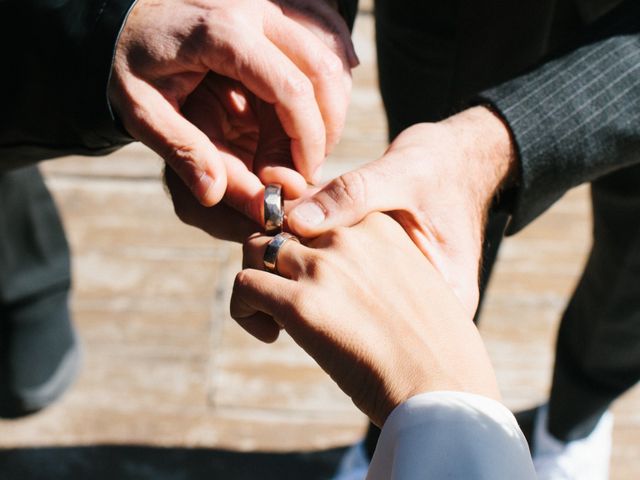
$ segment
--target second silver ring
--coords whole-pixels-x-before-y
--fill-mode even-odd
[[[277,266],[278,257],[280,250],[285,243],[290,240],[300,243],[299,239],[293,235],[283,232],[278,234],[270,240],[266,247],[263,259],[264,266],[267,271],[273,273],[278,273]]]

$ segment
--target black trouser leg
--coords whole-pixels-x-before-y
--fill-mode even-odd
[[[591,432],[612,401],[640,380],[640,166],[617,171],[592,183],[593,224],[593,245],[586,268],[562,319],[557,341],[554,375],[549,406],[549,430],[555,436],[564,440],[582,438]]]
[[[69,250],[56,208],[37,168],[28,167],[0,175],[0,416],[16,416],[40,409],[49,404],[63,392],[74,378],[78,365],[78,355],[68,307],[70,284]]]

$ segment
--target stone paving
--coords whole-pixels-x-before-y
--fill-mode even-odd
[[[11,459],[35,447],[75,447],[100,445],[187,448],[205,455],[210,450],[289,452],[326,449],[351,443],[361,436],[367,422],[344,395],[285,334],[275,345],[264,345],[250,337],[229,318],[228,303],[233,279],[240,266],[240,246],[215,240],[177,221],[160,181],[161,162],[145,148],[135,144],[109,157],[93,159],[72,157],[48,163],[42,168],[60,208],[72,247],[74,283],[73,310],[84,351],[84,367],[78,382],[60,402],[35,416],[15,421],[0,421],[0,449],[17,448]],[[571,192],[549,212],[515,238],[506,240],[487,298],[481,329],[495,364],[506,403],[513,408],[523,408],[543,399],[547,393],[557,319],[577,278],[589,247],[590,229],[586,187]],[[385,125],[375,79],[372,17],[365,12],[358,20],[355,39],[362,65],[355,72],[355,86],[347,130],[325,173],[328,179],[382,154],[385,147]],[[640,478],[640,391],[636,388],[614,406],[617,418],[611,479]],[[202,478],[220,469],[202,467]],[[41,478],[81,478],[49,475],[43,471]],[[242,464],[242,455],[231,456],[235,465]],[[293,474],[285,474],[279,478],[312,478]],[[272,478],[264,472],[247,478]],[[109,466],[109,456],[96,464]],[[212,478],[242,478],[237,476],[216,475]],[[134,474],[130,478],[153,478]]]

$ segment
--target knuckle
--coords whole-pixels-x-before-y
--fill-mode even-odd
[[[343,70],[343,66],[342,62],[339,57],[332,53],[327,53],[321,57],[315,68],[315,72],[316,76],[320,79],[333,79],[338,76],[342,75]]]
[[[356,170],[342,175],[335,180],[334,184],[334,188],[328,191],[329,194],[334,202],[344,205],[349,208],[361,208],[364,204],[364,202],[367,197],[365,176],[360,171]]]
[[[195,145],[183,144],[181,145],[173,145],[167,148],[163,156],[166,161],[175,168],[180,169],[184,169],[195,165]]]
[[[176,172],[190,189],[196,185],[200,181],[204,171],[199,164],[197,160],[197,149],[195,145],[184,144],[179,146],[174,146],[168,147],[162,155],[164,159]]]
[[[326,258],[322,251],[314,250],[306,257],[304,265],[305,273],[304,271],[306,277],[316,280],[316,281],[323,277],[323,275],[326,270]]]
[[[343,226],[337,226],[328,233],[330,242],[332,245],[340,247],[349,244],[350,240],[350,233],[351,229],[347,227]]]
[[[313,96],[313,86],[311,82],[307,77],[300,75],[290,75],[285,78],[284,81],[283,89],[287,97],[295,99],[299,99]]]
[[[196,17],[187,38],[186,46],[195,52],[203,48],[204,45],[209,45],[215,37],[216,33],[210,12],[200,12]]]
[[[250,22],[247,16],[247,12],[246,8],[218,8],[213,10],[209,10],[209,14],[207,17],[207,22],[209,37],[215,39],[219,34],[219,29],[221,25],[225,25],[231,28],[245,27]]]
[[[248,286],[250,282],[250,278],[248,273],[246,270],[242,270],[236,275],[233,286],[232,291],[233,296],[241,295],[241,294]]]

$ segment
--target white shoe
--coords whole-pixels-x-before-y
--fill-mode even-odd
[[[533,441],[533,461],[539,480],[607,480],[609,476],[609,466],[612,440],[613,416],[609,411],[603,415],[593,432],[585,438],[568,442],[560,442],[548,432],[547,427],[548,406],[545,404],[538,408],[534,422]]]
[[[369,460],[367,456],[363,442],[359,442],[348,449],[343,456],[332,480],[365,480],[369,466]]]

